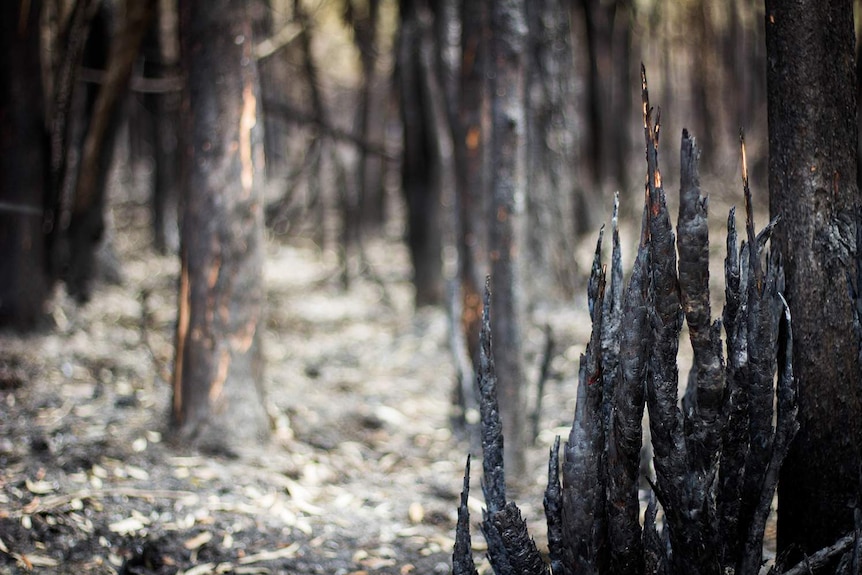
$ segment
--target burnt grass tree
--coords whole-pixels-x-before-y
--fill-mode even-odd
[[[712,318],[709,289],[707,198],[701,193],[698,171],[699,150],[687,130],[682,133],[679,213],[675,240],[658,163],[660,120],[650,107],[645,73],[642,68],[642,92],[647,174],[641,236],[629,283],[624,290],[615,205],[610,275],[601,259],[601,232],[587,292],[593,332],[580,362],[577,401],[572,428],[561,456],[559,437],[551,450],[544,504],[548,533],[548,561],[540,554],[515,503],[506,499],[503,462],[503,439],[496,397],[496,373],[491,347],[488,282],[484,302],[478,374],[482,423],[484,513],[481,527],[488,546],[488,559],[496,575],[613,573],[758,574],[762,566],[763,535],[782,462],[799,427],[792,362],[790,314],[782,296],[783,276],[780,257],[767,249],[774,224],[755,234],[743,141],[740,137],[746,217],[743,242],[739,242],[733,208],[728,216],[725,267],[725,304],[721,320]],[[805,573],[840,555],[848,572],[859,565],[859,534],[851,533],[786,573]],[[467,502],[469,458],[456,530],[453,574],[476,574],[471,551]],[[639,476],[644,408],[648,410],[655,476],[642,524],[640,518]],[[694,361],[679,408],[677,355],[683,320],[688,324]],[[725,349],[720,338],[724,326]]]

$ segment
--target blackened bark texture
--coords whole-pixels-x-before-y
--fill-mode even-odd
[[[680,155],[680,203],[677,226],[678,240],[680,297],[689,332],[694,358],[686,392],[686,414],[696,410],[696,417],[686,417],[686,434],[691,463],[699,473],[707,473],[714,465],[714,458],[719,453],[720,439],[720,422],[725,374],[719,321],[712,322],[709,289],[709,239],[707,213],[709,199],[701,194],[698,165],[700,151],[689,131],[683,130]]]
[[[470,477],[470,467],[471,459],[468,454],[465,468],[464,479],[457,515],[455,542],[453,553],[453,575],[478,575],[473,561],[470,528],[470,518],[468,504]]]
[[[436,151],[437,146],[435,125],[428,120],[434,117],[424,75],[421,52],[425,28],[420,21],[419,0],[402,0],[400,4],[401,19],[398,43],[398,80],[403,131],[402,188],[408,209],[407,240],[413,266],[413,279],[416,306],[440,304],[443,300],[441,216],[440,185],[440,167]]]
[[[262,197],[256,166],[260,166],[260,137],[257,122],[258,83],[250,21],[245,2],[234,0],[211,2],[190,0],[180,3],[184,69],[188,84],[184,102],[185,132],[191,136],[184,158],[186,165],[185,198],[176,357],[173,387],[173,424],[180,440],[214,450],[230,450],[245,442],[262,440],[268,433],[268,422],[263,405],[261,336],[264,300],[262,280],[263,237]]]
[[[636,574],[644,572],[644,560],[638,491],[643,416],[645,404],[645,387],[648,349],[651,337],[646,308],[648,284],[649,238],[645,210],[640,241],[621,312],[617,376],[611,391],[613,408],[608,430],[607,464],[608,468],[608,531],[610,554],[610,572],[617,574]]]
[[[556,292],[561,296],[572,297],[576,281],[575,260],[571,256],[575,234],[572,202],[575,183],[575,124],[574,71],[568,10],[563,0],[539,0],[526,3],[529,38],[527,77],[526,81],[528,102],[526,121],[527,179],[530,183],[530,193],[526,196],[525,215],[527,223],[525,277],[530,279],[525,286],[531,302]]]
[[[605,294],[605,274],[600,266],[594,266],[590,284],[595,287],[590,297],[593,327],[590,341],[584,354],[580,357],[579,380],[574,420],[564,452],[562,505],[563,541],[566,552],[571,558],[569,564],[575,573],[603,573],[607,564],[605,497],[606,485],[605,450],[605,437],[601,356],[602,313]],[[597,248],[597,256],[600,252],[601,239]]]
[[[800,430],[787,458],[779,488],[778,551],[787,554],[791,562],[832,543],[853,528],[853,507],[859,498],[860,448],[862,444],[862,388],[860,381],[859,342],[852,328],[852,305],[847,278],[854,277],[858,259],[856,240],[860,205],[857,183],[857,150],[854,50],[853,3],[849,0],[779,2],[765,0],[766,20],[770,213],[779,218],[774,239],[782,254],[786,276],[786,297],[794,320],[794,372],[799,384]]]
[[[140,49],[155,13],[157,0],[126,1],[124,20],[112,39],[103,82],[95,99],[81,149],[81,157],[74,188],[74,199],[69,224],[66,230],[69,250],[66,279],[70,292],[82,301],[89,299],[95,266],[96,249],[103,238],[106,225],[104,214],[107,195],[107,179],[113,156],[114,143],[120,126],[121,102],[127,92],[134,65],[140,53]],[[105,34],[110,37],[106,29]]]
[[[648,293],[648,307],[652,333],[651,340],[652,351],[648,360],[647,395],[656,477],[656,494],[665,511],[671,550],[671,570],[683,573],[718,573],[718,562],[710,555],[714,552],[709,517],[698,511],[707,509],[706,481],[689,471],[682,413],[677,408],[678,374],[676,359],[683,316],[680,298],[674,234],[672,230],[658,162],[660,122],[653,119],[653,111],[650,107],[645,73],[642,67],[643,123],[646,143],[648,224],[650,240],[650,285]]]
[[[547,528],[548,548],[551,570],[554,575],[569,575],[573,574],[571,555],[566,545],[563,532],[562,505],[562,489],[559,474],[560,467],[559,458],[560,437],[557,435],[549,455],[548,481],[543,500],[543,505],[545,512]]]
[[[490,320],[491,300],[490,279],[486,278],[484,290],[482,323],[479,340],[479,366],[477,376],[479,392],[479,401],[482,426],[483,472],[483,493],[489,513],[492,514],[504,507],[506,502],[506,491],[502,426],[500,418],[497,389],[497,375],[492,343],[493,338]]]
[[[660,126],[649,103],[646,75],[642,68],[643,125],[648,169],[640,245],[628,287],[623,297],[619,241],[615,224],[610,283],[606,283],[600,233],[587,290],[593,332],[581,361],[574,421],[560,466],[559,437],[551,451],[544,502],[551,569],[556,575],[577,573],[652,574],[679,573],[757,575],[762,567],[763,535],[782,464],[799,427],[789,308],[782,299],[783,273],[779,256],[766,251],[776,223],[772,222],[756,236],[744,143],[741,148],[747,239],[739,248],[733,210],[728,220],[725,318],[728,360],[725,368],[718,332],[721,324],[711,319],[708,268],[707,202],[698,183],[698,149],[688,131],[682,132],[679,246],[671,226],[658,160]],[[503,491],[500,421],[486,367],[480,368],[485,480],[485,496],[488,508],[483,526],[495,574],[533,572],[531,558],[532,546]],[[640,527],[638,486],[644,405],[649,411],[656,481],[650,483],[654,492]],[[677,351],[683,318],[688,321],[695,358],[684,414],[677,406]],[[664,510],[660,534],[656,522],[658,503]],[[854,551],[841,560],[848,566],[858,559]]]
[[[32,328],[42,315],[42,307],[48,295],[49,278],[47,273],[43,227],[43,210],[49,182],[42,80],[40,70],[39,18],[42,2],[8,2],[0,5],[0,252],[3,256],[0,260],[0,326],[12,326],[23,329]]]
[[[483,513],[482,530],[488,545],[488,557],[495,573],[499,575],[549,575],[548,569],[527,531],[526,523],[514,502],[507,502],[502,426],[497,398],[497,377],[492,339],[490,317],[491,302],[490,279],[486,279],[482,327],[480,334],[480,355],[478,379],[482,428],[483,468],[483,490],[487,508]]]
[[[511,477],[519,478],[524,476],[524,446],[526,434],[526,416],[524,406],[523,364],[520,329],[520,257],[522,232],[519,228],[525,193],[525,64],[527,32],[524,0],[502,0],[491,3],[491,47],[492,63],[491,114],[492,118],[491,151],[492,173],[489,242],[491,275],[494,283],[493,302],[496,319],[492,327],[496,344],[501,414],[509,445],[506,464]]]

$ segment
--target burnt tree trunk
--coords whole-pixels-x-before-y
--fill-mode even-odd
[[[440,182],[441,178],[437,134],[434,123],[430,121],[434,116],[431,92],[427,87],[421,52],[426,28],[420,21],[420,2],[416,0],[402,0],[400,4],[401,20],[398,51],[398,73],[403,131],[402,188],[408,209],[407,240],[413,266],[413,282],[415,289],[415,302],[416,306],[440,304],[443,300],[442,254]]]
[[[267,419],[263,406],[261,337],[264,300],[262,281],[263,245],[262,196],[256,167],[260,161],[260,137],[257,125],[258,79],[252,52],[251,24],[245,1],[236,0],[204,1],[188,0],[181,3],[181,37],[183,41],[183,65],[188,83],[184,101],[184,130],[191,138],[185,151],[186,171],[176,358],[173,385],[173,424],[181,440],[212,449],[230,449],[239,442],[261,440],[267,435]]]
[[[178,205],[180,178],[178,157],[179,145],[179,116],[181,100],[181,92],[169,90],[145,95],[145,104],[149,111],[152,124],[154,176],[152,195],[152,227],[155,247],[160,253],[177,252],[179,248]],[[151,42],[144,66],[146,76],[164,80],[179,77],[179,43],[176,16],[170,9],[169,3],[160,0],[157,10],[158,15],[147,39]]]
[[[526,216],[529,222],[526,243],[528,269],[524,275],[532,280],[528,288],[530,294],[548,294],[556,291],[560,296],[571,297],[575,289],[576,277],[575,261],[571,256],[574,231],[572,204],[575,180],[575,126],[574,77],[571,35],[567,8],[562,0],[540,0],[526,3],[530,44],[527,82],[528,106],[526,135],[528,180],[532,190],[526,199]]]
[[[68,242],[68,259],[65,263],[65,278],[70,292],[83,302],[89,299],[92,281],[97,269],[96,250],[105,237],[105,207],[107,199],[107,182],[122,111],[120,105],[128,89],[130,78],[143,41],[155,12],[156,0],[128,1],[123,22],[109,43],[110,48],[105,67],[105,72],[90,110],[89,122],[81,144],[80,162],[75,180],[68,227],[60,227]],[[97,18],[98,26],[94,26],[91,34],[102,34],[106,42],[112,37],[109,28],[109,8],[104,4]],[[98,40],[88,50],[95,61],[102,57]]]
[[[461,2],[460,13],[461,27],[461,59],[458,82],[457,120],[453,130],[458,228],[456,232],[458,256],[458,272],[461,302],[461,327],[467,341],[468,353],[476,367],[478,359],[478,339],[482,308],[481,288],[483,279],[488,273],[488,239],[486,218],[488,201],[487,182],[484,172],[484,158],[488,148],[489,126],[484,117],[487,110],[488,94],[486,90],[485,73],[488,62],[488,46],[486,36],[489,16],[485,2]]]
[[[520,233],[519,226],[525,193],[525,60],[528,43],[524,0],[503,0],[491,3],[491,68],[493,72],[491,86],[491,161],[493,169],[490,187],[491,202],[489,240],[490,267],[493,285],[492,303],[497,318],[492,328],[498,369],[498,386],[501,415],[509,446],[506,452],[506,465],[513,477],[522,478],[525,470],[524,452],[526,420],[525,414],[520,321],[521,314],[519,298]]]
[[[43,205],[46,200],[48,165],[40,58],[39,21],[41,2],[4,2],[0,8],[0,251],[3,255],[0,259],[0,326],[11,325],[22,328],[32,327],[41,315],[49,286],[45,256],[45,239],[43,233]]]
[[[859,499],[860,447],[862,443],[862,387],[860,383],[859,340],[854,331],[853,303],[848,279],[857,275],[857,230],[860,207],[857,179],[856,95],[855,88],[853,3],[849,0],[779,2],[766,0],[767,91],[768,95],[770,213],[779,219],[774,240],[782,252],[786,276],[786,297],[794,319],[794,368],[799,384],[800,431],[783,468],[779,492],[778,551],[794,561],[836,541],[854,527],[853,510]]]

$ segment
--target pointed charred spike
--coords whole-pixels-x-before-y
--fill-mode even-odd
[[[559,475],[559,458],[560,436],[556,436],[554,443],[550,450],[548,470],[548,481],[543,500],[547,526],[548,548],[552,572],[556,575],[568,575],[572,572],[568,567],[569,562],[565,560],[565,546],[563,537],[562,512],[562,493]]]
[[[605,227],[604,223],[600,228],[591,270],[588,287],[588,307],[591,319],[595,317],[595,303],[598,296],[598,278],[602,271],[602,261],[601,252]]]
[[[480,396],[481,432],[483,452],[483,491],[488,511],[492,514],[505,506],[506,500],[505,474],[503,459],[503,434],[497,398],[497,380],[492,349],[490,319],[490,276],[487,276],[485,284],[483,317],[480,333],[480,345],[478,379]]]
[[[749,258],[749,264],[750,276],[758,287],[762,286],[763,278],[763,274],[760,262],[760,251],[757,246],[756,238],[754,229],[754,218],[752,201],[752,197],[749,185],[746,151],[745,146],[744,133],[740,129],[740,142],[744,198],[746,213],[746,227],[748,242],[751,252]]]
[[[470,519],[468,505],[471,457],[468,455],[466,463],[462,490],[458,509],[453,556],[453,575],[477,575],[477,571],[473,560],[470,527]]]

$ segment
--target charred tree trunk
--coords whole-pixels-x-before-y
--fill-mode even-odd
[[[468,354],[476,367],[478,358],[478,339],[481,314],[481,292],[482,278],[488,274],[488,227],[486,215],[488,211],[487,181],[484,177],[484,158],[488,150],[489,126],[484,117],[487,110],[488,94],[486,90],[485,73],[488,62],[488,45],[486,35],[489,16],[486,2],[461,2],[461,58],[458,85],[457,120],[453,129],[456,176],[456,198],[458,225],[456,245],[458,252],[458,273],[461,302],[461,325],[468,347]]]
[[[110,44],[110,51],[107,59],[104,76],[92,105],[91,114],[81,146],[80,163],[75,180],[68,227],[62,230],[68,242],[68,259],[65,263],[65,278],[70,292],[81,301],[89,300],[92,280],[96,269],[96,249],[105,238],[105,208],[107,196],[107,182],[120,121],[122,100],[127,91],[134,65],[140,52],[140,48],[155,11],[156,0],[128,1],[123,22]],[[99,27],[92,32],[104,35],[105,41],[112,37],[108,28],[107,8],[103,7]],[[92,47],[94,59],[99,57],[97,44]]]
[[[860,447],[862,443],[862,388],[860,384],[859,336],[854,331],[854,316],[849,279],[855,277],[858,260],[857,232],[861,204],[857,187],[856,126],[853,8],[851,0],[777,2],[766,0],[766,26],[769,140],[769,180],[771,216],[780,218],[774,236],[783,256],[786,273],[786,295],[794,320],[794,368],[799,383],[800,431],[782,473],[778,527],[778,548],[791,562],[834,542],[854,526],[853,509],[859,500]]]
[[[258,169],[260,158],[260,138],[257,124],[258,78],[252,51],[251,24],[245,1],[235,0],[212,2],[189,0],[181,2],[181,34],[184,50],[183,65],[188,84],[184,104],[185,132],[191,136],[184,158],[186,164],[185,197],[176,356],[173,386],[173,424],[180,439],[209,449],[228,450],[244,441],[259,441],[267,435],[267,419],[263,406],[261,338],[264,300],[262,280],[263,246],[263,215]]]
[[[415,302],[416,306],[440,304],[443,300],[442,252],[440,183],[442,175],[438,151],[438,133],[432,120],[435,116],[421,51],[427,26],[420,22],[420,2],[416,0],[403,0],[400,4],[401,18],[398,53],[398,68],[403,134],[402,187],[408,209],[407,240],[414,271]]]
[[[529,223],[526,244],[528,268],[526,276],[532,278],[529,294],[548,294],[556,291],[562,296],[571,298],[575,287],[575,261],[571,256],[575,234],[572,201],[575,187],[574,102],[574,82],[571,37],[567,8],[561,0],[543,0],[526,3],[530,45],[527,83],[528,105],[526,136],[528,180],[531,184],[531,192],[526,199],[526,216]]]
[[[178,208],[180,177],[178,155],[180,150],[179,136],[181,93],[177,91],[167,91],[145,95],[146,107],[151,111],[150,118],[152,123],[154,176],[152,195],[152,226],[155,249],[161,253],[179,252]],[[158,5],[157,18],[150,32],[151,45],[144,68],[146,76],[158,79],[179,78],[179,42],[175,10],[170,2],[160,1]]]
[[[491,202],[489,241],[490,267],[493,280],[493,304],[497,319],[492,328],[497,354],[501,416],[508,440],[507,467],[514,478],[524,477],[524,447],[526,439],[526,426],[520,322],[521,312],[519,299],[521,286],[519,252],[522,248],[520,224],[525,194],[525,68],[527,33],[524,0],[491,2],[491,50],[493,77],[491,84],[491,159],[493,170],[490,186]]]
[[[4,254],[0,261],[0,326],[33,327],[42,314],[42,308],[48,295],[49,278],[47,272],[43,223],[43,208],[48,196],[48,164],[40,57],[39,23],[41,1],[29,3],[5,2],[0,9],[0,253]]]

